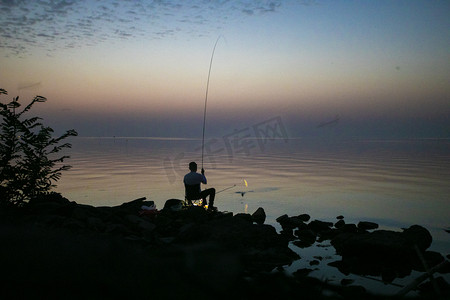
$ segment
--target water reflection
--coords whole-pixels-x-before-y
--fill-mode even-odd
[[[450,192],[450,142],[446,140],[380,141],[355,140],[341,141],[292,139],[287,143],[283,140],[273,141],[265,146],[264,151],[256,148],[252,153],[236,153],[230,158],[225,152],[204,158],[209,184],[219,190],[235,185],[235,188],[223,191],[218,195],[216,204],[220,210],[242,212],[247,204],[249,213],[261,206],[265,208],[269,223],[274,222],[275,218],[287,212],[308,213],[318,218],[331,218],[343,213],[348,219],[391,220],[407,225],[416,223],[435,228],[447,228],[449,211],[447,203]],[[176,139],[82,138],[73,139],[70,163],[74,169],[64,173],[57,190],[73,201],[95,205],[115,205],[140,197],[147,197],[161,207],[168,198],[184,198],[182,178],[187,171],[187,166],[190,161],[199,159],[200,153],[196,150],[201,142],[197,140]],[[165,166],[164,159],[173,160],[183,154],[176,165]],[[248,182],[248,187],[244,185],[243,179]]]

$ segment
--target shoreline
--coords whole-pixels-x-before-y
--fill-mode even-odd
[[[337,251],[344,259],[340,262],[335,262],[337,269],[346,272],[367,272],[371,269],[359,270],[347,261],[358,258],[358,265],[374,259],[381,263],[389,256],[387,267],[393,267],[381,274],[385,282],[393,281],[395,271],[403,276],[420,267],[409,260],[399,262],[404,254],[413,255],[409,248],[399,244],[402,255],[393,255],[394,251],[384,244],[383,235],[379,235],[380,244],[373,244],[374,238],[366,240],[374,247],[388,247],[384,257],[374,257],[374,253],[361,247],[362,238],[375,236],[377,231],[403,241],[404,237],[385,230],[377,230],[378,225],[374,223],[348,224],[341,218],[335,224],[311,219],[308,215],[291,216],[283,215],[276,219],[283,229],[279,234],[273,226],[264,224],[265,216],[263,208],[252,214],[217,212],[208,212],[199,207],[176,210],[168,208],[144,214],[141,207],[152,203],[142,198],[113,207],[95,207],[71,202],[55,192],[48,197],[30,203],[25,210],[20,212],[2,211],[2,227],[1,238],[6,243],[1,257],[9,257],[6,269],[10,274],[5,291],[13,291],[14,286],[24,280],[30,285],[44,293],[60,289],[73,290],[74,295],[92,295],[86,288],[105,287],[115,294],[132,295],[147,295],[146,286],[162,298],[171,295],[188,293],[202,299],[217,294],[238,297],[242,299],[252,298],[253,294],[265,294],[269,293],[286,298],[302,293],[308,297],[329,299],[335,297],[376,299],[387,295],[374,295],[348,281],[343,281],[337,285],[308,276],[308,268],[300,269],[288,275],[282,270],[301,258],[290,248],[290,244],[306,248],[318,242],[331,243],[329,251]],[[432,239],[426,229],[417,226],[411,236],[420,246],[432,267],[440,260],[449,259],[428,250]],[[310,265],[312,269],[322,261],[323,257]],[[271,288],[268,292],[266,281],[270,282]],[[416,298],[427,297],[426,293]],[[351,239],[353,244],[347,244]]]

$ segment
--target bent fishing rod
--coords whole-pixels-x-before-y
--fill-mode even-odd
[[[217,39],[214,45],[210,61],[208,74],[206,87],[205,100],[204,106],[203,123],[202,142],[202,151],[201,162],[202,168],[203,170],[204,150],[204,143],[205,133],[206,121],[207,103],[209,88],[210,77],[212,66],[215,51],[217,44],[219,40],[222,36],[220,35]]]

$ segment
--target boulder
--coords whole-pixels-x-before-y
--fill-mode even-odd
[[[281,235],[286,239],[290,241],[296,240],[297,239],[294,235],[293,231],[295,230],[292,229],[282,229],[280,232]]]
[[[301,278],[305,276],[306,276],[313,271],[315,270],[307,268],[301,268],[303,269],[299,269],[292,273],[293,276],[297,277],[301,277]]]
[[[67,205],[71,203],[68,199],[64,197],[60,194],[55,192],[52,192],[46,195],[43,195],[33,198],[28,202],[27,206],[32,207],[33,205],[37,205],[43,203],[52,203],[62,205]]]
[[[264,224],[266,217],[266,215],[264,209],[261,207],[259,207],[252,215],[253,222],[254,222],[258,224]]]
[[[140,231],[141,230],[151,231],[155,229],[156,225],[153,224],[149,222],[138,216],[134,215],[126,215],[125,218],[134,228]]]
[[[318,235],[319,239],[316,241],[321,242],[322,242],[326,240],[330,240],[336,236],[340,233],[337,229],[330,229],[326,230],[323,230],[319,232],[318,231]]]
[[[345,225],[345,221],[343,219],[339,219],[334,225],[334,227],[338,229],[343,227]]]
[[[305,242],[301,240],[299,240],[291,242],[296,246],[303,249],[303,248],[307,248],[311,246],[313,244]]]
[[[285,214],[281,216],[276,219],[276,223],[277,222],[281,224],[283,222],[284,222],[289,218],[287,214]]]
[[[166,200],[165,205],[164,204],[163,210],[174,211],[179,211],[182,209],[183,205],[183,201],[178,199],[168,199],[170,200]],[[141,207],[142,205],[142,204],[138,206]]]
[[[320,264],[319,260],[313,260],[309,262],[310,267],[311,266],[318,265]]]
[[[354,224],[345,224],[338,228],[339,232],[344,233],[357,233],[358,231],[358,229],[356,225]]]
[[[404,258],[405,254],[410,255],[413,250],[407,239],[403,237],[401,232],[397,232],[384,230],[380,230],[370,233],[361,234],[355,233],[341,233],[331,240],[331,244],[336,248],[336,253],[344,257],[349,257],[353,256],[360,257],[399,258],[399,259]]]
[[[438,298],[444,299],[449,299],[450,297],[450,285],[443,277],[439,276],[440,277],[435,278],[431,281],[427,281],[418,286],[419,295],[425,299],[440,299]],[[436,289],[439,293],[441,297],[437,297],[436,293]]]
[[[333,223],[331,222],[326,222],[318,220],[313,220],[315,221],[311,221],[308,225],[308,228],[316,232],[317,234],[317,232],[329,230],[333,225]]]
[[[297,230],[295,233],[295,234],[303,243],[311,245],[316,241],[316,237],[317,237],[315,232],[309,229],[305,230]]]
[[[84,205],[78,204],[73,208],[72,213],[70,217],[77,220],[86,221],[88,218],[93,217],[97,217],[99,216],[99,212],[95,207],[88,205]]]
[[[368,275],[382,276],[384,280],[391,281],[396,277],[408,276],[418,263],[417,249],[423,252],[431,243],[431,236],[426,228],[416,225],[414,225],[402,232],[398,232],[386,230],[378,230],[371,232],[350,233],[346,232],[339,234],[331,240],[337,254],[342,256],[342,261],[335,262],[334,266],[338,267],[344,274],[351,273]]]
[[[429,231],[423,227],[419,225],[412,225],[412,226],[404,230],[402,234],[409,242],[412,245],[416,245],[419,249],[419,250],[423,252],[424,251],[430,247],[432,242],[432,237]]]
[[[253,223],[253,220],[252,215],[251,215],[247,213],[237,213],[233,218],[237,219],[241,219],[246,221],[250,223]]]
[[[204,208],[200,206],[190,206],[185,209],[181,211],[177,212],[176,216],[180,218],[185,222],[200,222],[204,221],[208,219],[208,211]]]
[[[306,214],[301,214],[296,217],[298,218],[304,222],[308,222],[310,219],[310,215]]]
[[[371,230],[376,229],[380,226],[377,223],[365,221],[360,221],[357,226],[359,228],[357,229],[366,230]]]
[[[289,217],[286,215],[284,215],[276,219],[276,220],[282,227],[285,230],[293,229],[298,228],[304,228],[305,223],[298,217],[294,216],[295,217]]]
[[[340,282],[341,285],[343,286],[347,286],[355,282],[353,281],[355,280],[351,279],[343,278]]]
[[[99,231],[104,231],[105,227],[105,225],[101,218],[95,217],[89,217],[86,220],[86,226],[92,230]]]
[[[416,261],[415,262],[415,266],[414,264],[413,269],[418,271],[421,272],[426,272],[427,270],[425,268],[424,263],[425,261],[425,265],[429,268],[432,268],[442,263],[446,260],[442,254],[434,251],[425,251],[422,255],[423,261],[420,259]],[[450,264],[448,263],[446,264],[440,268],[438,272],[442,274],[446,274],[450,273]]]

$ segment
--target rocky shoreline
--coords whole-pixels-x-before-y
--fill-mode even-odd
[[[341,215],[335,223],[312,220],[306,213],[295,216],[283,215],[276,219],[283,229],[279,234],[273,226],[265,224],[265,213],[262,207],[252,214],[208,211],[200,207],[181,207],[181,200],[171,199],[161,211],[154,208],[154,203],[143,198],[112,207],[95,207],[72,202],[56,193],[48,196],[33,200],[24,209],[0,209],[0,229],[2,269],[7,278],[2,281],[1,293],[5,296],[43,298],[64,294],[64,298],[131,298],[144,297],[160,299],[172,299],[180,297],[191,299],[220,299],[233,297],[239,299],[255,299],[262,297],[321,299],[383,299],[387,298],[368,293],[363,287],[343,282],[339,287],[308,276],[308,270],[303,269],[288,275],[279,270],[301,257],[288,246],[292,244],[301,248],[308,247],[317,242],[329,241],[342,259],[329,264],[339,269],[342,273],[380,276],[387,283],[395,278],[408,276],[412,270],[424,272],[438,265],[431,289],[427,282],[403,289],[390,298],[399,298],[408,293],[407,288],[418,288],[421,298],[449,297],[449,286],[438,273],[449,273],[448,257],[428,250],[433,240],[428,230],[416,224],[400,232],[378,230],[378,224],[368,222],[347,225]]]

